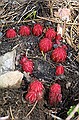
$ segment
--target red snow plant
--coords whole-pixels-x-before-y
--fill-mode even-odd
[[[44,88],[43,84],[39,81],[37,80],[33,80],[35,81],[31,82],[28,88],[28,92],[25,97],[25,99],[29,101],[29,103],[33,103],[37,101],[35,100],[39,101],[41,98],[42,100]]]
[[[54,106],[57,104],[60,102],[61,102],[62,98],[61,90],[61,86],[57,83],[54,84],[50,86],[49,95],[49,101],[50,105],[53,105],[51,106],[55,105]]]

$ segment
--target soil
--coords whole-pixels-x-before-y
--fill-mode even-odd
[[[27,54],[27,56],[28,58],[33,60],[34,64],[34,67],[33,74],[29,76],[31,80],[37,79],[43,83],[45,88],[44,95],[43,99],[42,100],[38,102],[33,111],[32,111],[28,117],[27,116],[28,113],[32,108],[34,104],[29,104],[25,99],[25,94],[26,96],[28,86],[30,82],[27,77],[24,77],[21,85],[20,88],[8,88],[0,89],[0,118],[9,114],[10,116],[9,120],[14,120],[12,119],[11,110],[15,120],[54,120],[54,118],[49,113],[55,112],[55,116],[56,115],[64,120],[65,120],[68,115],[67,116],[67,112],[71,106],[77,105],[79,102],[79,61],[78,63],[75,59],[75,55],[76,57],[78,53],[78,51],[75,51],[70,45],[65,42],[61,42],[62,44],[66,44],[68,48],[67,51],[67,58],[65,62],[61,64],[64,66],[65,70],[65,74],[61,76],[57,77],[55,74],[55,69],[58,64],[51,60],[51,53],[54,48],[46,54],[46,60],[40,51],[39,48],[38,44],[41,38],[43,38],[44,34],[44,30],[43,33],[40,37],[35,37],[31,31],[31,35],[27,37],[25,36],[23,37],[19,35],[16,36],[15,38],[11,39],[6,38],[5,33],[6,29],[14,27],[17,31],[18,34],[19,27],[20,26],[24,24],[25,25],[30,25],[31,29],[33,27],[34,23],[32,22],[27,22],[29,23],[12,24],[8,26],[4,26],[2,29],[3,35],[0,41],[1,41],[0,46],[0,56],[3,55],[9,51],[10,51],[17,45],[19,45],[15,48],[17,52],[16,62],[17,60],[18,64],[16,66],[16,70],[20,70],[22,73],[23,71],[20,65],[19,66],[19,61],[22,56],[22,55]],[[58,83],[61,85],[62,91],[62,102],[56,105],[56,107],[50,106],[49,103],[48,98],[49,88],[52,83]],[[41,20],[40,22],[44,27],[49,26],[53,26],[56,31],[57,24],[52,23],[47,21]],[[78,116],[77,112],[74,117]],[[74,118],[71,119],[74,120]]]

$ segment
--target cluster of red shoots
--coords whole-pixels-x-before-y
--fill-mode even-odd
[[[26,25],[28,26],[22,25],[24,26],[21,26],[18,32],[19,35],[24,36],[29,36],[31,32],[31,30],[30,26]],[[42,34],[43,30],[43,29],[42,25],[38,24],[35,24],[32,30],[33,35],[38,36],[40,36]],[[12,38],[16,37],[17,33],[16,34],[16,30],[15,30],[11,28],[12,29],[8,29],[6,32],[6,37],[8,38]]]
[[[40,51],[44,52],[45,53],[51,50],[52,50],[51,57],[53,61],[58,62],[56,63],[61,63],[65,61],[67,57],[67,52],[66,54],[67,46],[63,44],[62,46],[61,44],[62,38],[60,34],[56,34],[58,33],[52,28],[48,28],[48,29],[45,34],[45,37],[40,40],[39,45]],[[56,67],[56,75],[58,76],[59,75],[63,75],[64,73],[64,67],[61,65],[60,65]],[[54,43],[58,45],[57,46],[53,51],[52,49],[54,44]],[[53,42],[54,40],[55,42]]]
[[[44,87],[42,83],[43,82],[41,82],[38,80],[33,80],[35,81],[31,82],[28,88],[27,94],[26,94],[25,98],[29,103],[33,103],[42,99],[44,92]],[[49,104],[54,106],[60,102],[61,102],[62,98],[61,90],[61,86],[57,83],[55,83],[51,85],[49,91]]]
[[[62,101],[61,87],[58,83],[56,83],[50,86],[49,95],[49,101],[50,105],[56,106],[55,105]]]
[[[42,99],[43,95],[44,87],[42,83],[43,82],[41,82],[38,80],[33,80],[35,81],[31,82],[28,88],[28,92],[25,97],[25,99],[29,101],[31,103],[33,103]]]
[[[45,53],[51,50],[52,50],[54,42],[52,41],[55,40],[55,44],[59,45],[52,51],[51,56],[52,60],[58,63],[61,63],[65,61],[67,56],[66,49],[67,49],[66,45],[61,45],[61,42],[62,38],[60,34],[56,34],[58,33],[52,28],[48,28],[48,29],[45,34],[45,37],[41,39],[39,43],[39,47],[40,51]],[[30,84],[28,88],[28,93],[26,95],[25,99],[29,101],[30,103],[34,103],[37,99],[38,102],[43,96],[44,87],[42,83],[37,80],[35,80],[31,83]],[[49,101],[50,105],[55,105],[60,102],[61,102],[62,98],[61,90],[61,86],[57,83],[55,83],[51,85],[49,91]],[[20,63],[22,67],[23,71],[28,72],[31,74],[32,74],[33,70],[33,61],[28,59],[26,56],[23,56],[21,60],[20,59]],[[31,28],[28,26],[21,26],[18,33],[20,34],[18,35],[25,36],[29,36],[31,32]],[[39,24],[35,24],[32,30],[33,35],[38,36],[42,35],[43,29],[42,25]],[[12,38],[16,37],[17,34],[15,30],[13,29],[8,29],[6,33],[6,37],[8,38]],[[55,72],[56,76],[58,76],[64,74],[64,67],[61,65],[60,65],[56,67],[56,74]]]
[[[20,63],[22,67],[23,71],[26,71],[24,72],[28,73],[32,74],[33,70],[33,61],[28,59],[26,56],[23,56],[20,61]]]

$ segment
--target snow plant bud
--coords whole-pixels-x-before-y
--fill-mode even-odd
[[[43,51],[44,53],[49,51],[53,48],[52,47],[53,44],[51,40],[47,38],[44,38],[40,40],[39,45],[40,51]]]
[[[43,84],[39,81],[37,80],[33,80],[35,81],[31,82],[28,88],[28,92],[25,97],[25,99],[29,101],[31,103],[33,103],[37,100],[38,101],[42,99],[43,95],[44,88]]]
[[[12,38],[16,37],[16,31],[13,29],[8,29],[6,33],[6,37],[8,38]]]
[[[50,86],[49,95],[49,104],[53,106],[57,105],[60,101],[61,103],[62,97],[61,90],[61,86],[57,83],[54,84]]]
[[[27,72],[25,73],[29,72],[31,75],[33,71],[33,61],[31,60],[26,60],[28,61],[24,63],[22,67],[23,71]]]
[[[62,40],[61,34],[58,34],[55,38],[55,40],[60,40],[58,41]]]
[[[21,26],[19,32],[20,35],[23,36],[29,36],[30,34],[30,27],[28,26]]]
[[[29,59],[25,56],[23,56],[20,61],[19,63],[22,65]]]
[[[54,49],[52,53],[51,58],[56,62],[64,62],[66,60],[67,56],[66,50],[62,47],[58,47]]]
[[[61,45],[60,40],[62,40],[61,34],[58,34],[55,38],[57,44],[60,45],[60,43]]]
[[[52,28],[50,28],[46,31],[45,36],[46,37],[51,40],[54,38],[55,38],[56,34],[55,30]]]
[[[23,72],[24,70],[27,74],[28,71],[31,75],[33,71],[33,61],[28,59],[25,55],[20,61],[19,63],[22,65]]]
[[[35,24],[33,28],[33,34],[36,36],[40,36],[41,35],[43,31],[43,27],[39,24]]]
[[[55,73],[57,76],[65,74],[64,73],[64,67],[61,65],[60,65],[56,67],[56,73]]]

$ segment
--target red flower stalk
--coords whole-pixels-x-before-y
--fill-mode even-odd
[[[30,103],[34,103],[37,99],[38,102],[41,98],[42,100],[44,87],[43,85],[40,81],[36,80],[31,83],[30,84],[28,88],[28,94],[27,92],[25,99],[26,97],[26,101],[27,99]]]
[[[51,58],[56,62],[64,62],[66,59],[67,55],[66,50],[62,47],[58,47],[54,49],[52,53]]]
[[[33,28],[33,34],[36,36],[40,36],[41,35],[43,31],[43,27],[39,24],[35,24]]]
[[[61,90],[61,86],[57,83],[56,83],[52,85],[51,86],[49,92],[49,101],[50,105],[54,105],[54,106],[60,102],[61,102],[62,98]]]
[[[22,36],[26,36],[30,35],[30,27],[28,26],[21,26],[19,32],[20,35]]]
[[[33,71],[33,61],[28,59],[25,55],[24,58],[23,56],[19,63],[22,65],[22,69],[27,73],[28,71],[31,75]]]
[[[40,51],[43,51],[44,53],[49,51],[53,48],[52,47],[53,44],[51,40],[47,38],[44,38],[40,40],[39,45]]]
[[[16,31],[13,29],[8,29],[6,33],[6,37],[8,38],[12,38],[16,37]]]
[[[56,73],[54,74],[58,75],[56,76],[64,74],[64,67],[61,65],[60,65],[56,67]]]
[[[22,68],[27,74],[28,71],[31,75],[33,71],[33,61],[31,60],[27,60],[27,61],[23,63]]]
[[[46,32],[45,37],[46,37],[51,40],[54,38],[55,38],[56,34],[55,30],[53,28],[49,28]]]

